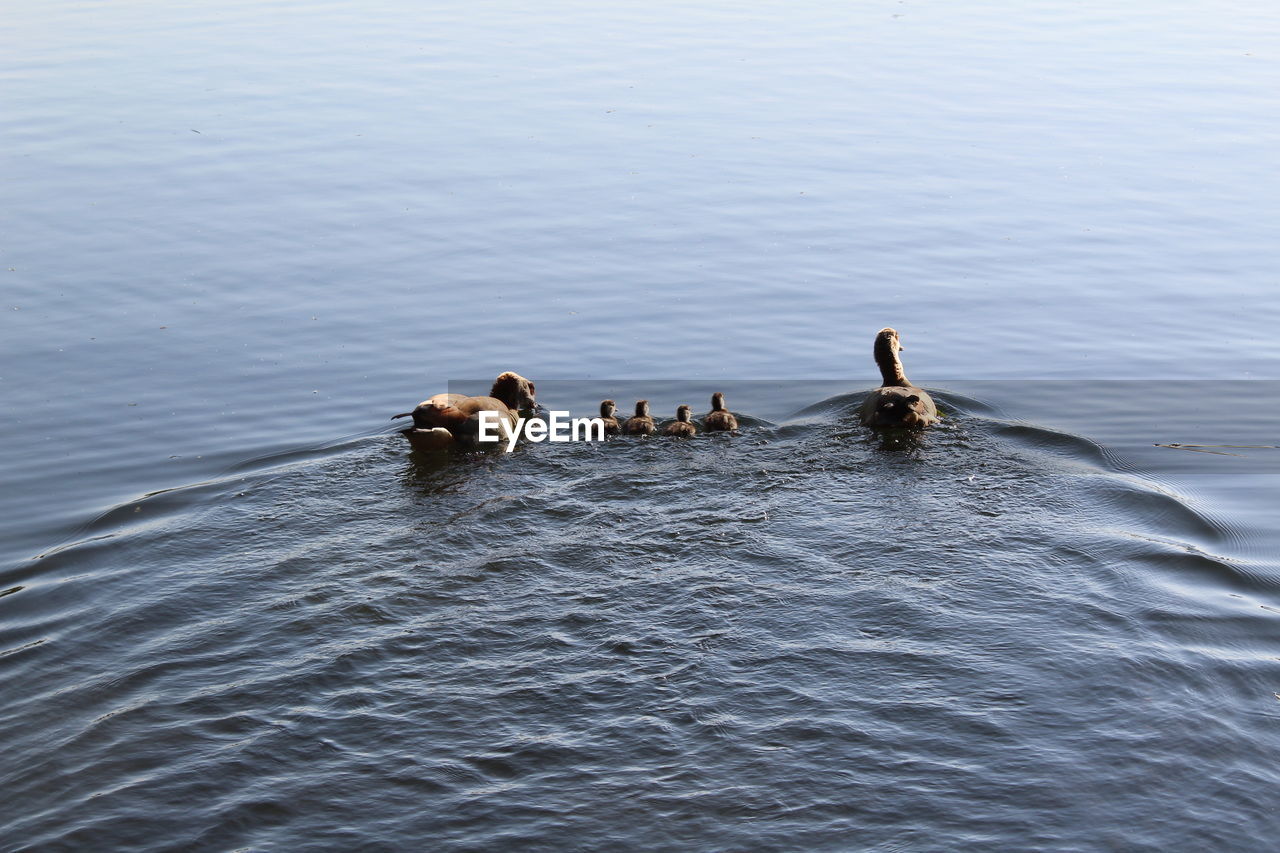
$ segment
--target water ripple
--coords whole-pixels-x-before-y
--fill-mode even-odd
[[[1262,568],[1214,554],[1232,541],[1230,529],[1164,490],[1112,469],[1090,441],[960,410],[919,446],[890,452],[849,428],[850,399],[817,407],[792,426],[763,425],[730,440],[619,440],[600,445],[529,446],[517,453],[418,461],[389,434],[239,466],[222,479],[133,501],[99,517],[80,540],[37,559],[5,601],[27,601],[25,620],[5,623],[29,689],[4,717],[21,744],[44,717],[43,751],[20,750],[2,782],[37,807],[18,817],[15,828],[34,842],[70,845],[90,836],[146,847],[137,825],[201,846],[313,822],[301,804],[319,798],[399,832],[428,831],[444,846],[547,845],[570,825],[576,838],[607,846],[634,809],[664,814],[674,833],[767,846],[868,826],[882,840],[926,838],[930,824],[972,839],[988,838],[990,801],[1004,802],[998,821],[1054,845],[1071,836],[1064,814],[1140,822],[1149,838],[1164,837],[1131,786],[1154,778],[1171,798],[1181,777],[1165,754],[1214,756],[1215,773],[1275,781],[1264,749],[1237,746],[1259,734],[1260,675],[1280,676],[1274,653],[1255,642],[1276,589]],[[1238,795],[1253,827],[1268,813],[1259,799]],[[182,827],[156,811],[179,801],[190,814]],[[55,803],[49,770],[75,780]],[[313,826],[323,840],[343,833]]]

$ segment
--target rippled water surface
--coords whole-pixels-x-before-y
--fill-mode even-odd
[[[1262,850],[1274,845],[1280,760],[1280,572],[1277,299],[1280,14],[1266,3],[1043,3],[665,4],[16,3],[0,30],[5,129],[0,539],[0,849],[877,850]],[[412,455],[388,418],[448,385],[477,394],[504,368],[535,378],[543,405],[588,415],[601,398],[650,399],[662,417],[722,389],[748,426],[735,436],[526,445],[511,453]],[[909,376],[934,391],[946,418],[919,443],[887,448],[856,425],[855,406],[874,380],[870,338],[884,324],[902,331]]]

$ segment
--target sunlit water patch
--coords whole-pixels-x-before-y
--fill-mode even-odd
[[[854,423],[854,394],[730,435],[523,446],[515,452],[417,457],[391,432],[254,462],[213,481],[123,504],[21,571],[21,589],[1,599],[7,701],[4,823],[23,844],[130,849],[288,847],[303,839],[316,844],[448,849],[838,849],[861,848],[967,849],[1010,842],[1046,848],[1245,849],[1274,830],[1276,646],[1274,577],[1264,567],[1225,554],[1234,532],[1170,490],[1126,472],[1088,439],[996,418],[989,405],[941,394],[948,418],[913,448],[886,449]]]

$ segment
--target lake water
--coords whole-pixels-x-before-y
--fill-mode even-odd
[[[864,850],[1261,850],[1280,832],[1280,524],[1280,339],[1280,9],[1264,2],[1120,5],[1097,2],[785,4],[77,3],[22,0],[0,25],[4,104],[0,493],[1,849]],[[650,399],[663,417],[720,389],[751,424],[736,436],[527,445],[514,452],[417,458],[387,419],[447,386],[479,393],[506,368],[535,379],[543,405],[589,415],[601,398]],[[876,381],[870,341],[885,324],[901,330],[908,375],[935,393],[947,417],[914,448],[884,448],[856,425],[855,404]]]

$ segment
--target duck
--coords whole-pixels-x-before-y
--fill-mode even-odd
[[[521,411],[536,407],[536,391],[534,383],[515,372],[505,371],[495,379],[488,396],[471,396],[454,393],[440,393],[422,402],[413,410],[393,415],[392,420],[412,416],[414,426],[401,431],[414,450],[436,450],[455,445],[474,445],[478,443],[480,411],[495,411],[499,417],[498,432],[501,441],[516,425]],[[492,443],[498,447],[500,441]]]
[[[711,411],[703,420],[704,429],[709,432],[714,431],[730,431],[738,429],[738,422],[736,418],[724,405],[724,394],[716,391],[711,398]]]
[[[691,437],[697,434],[697,427],[690,420],[691,407],[687,405],[680,405],[677,409],[676,420],[665,427],[663,431],[664,436],[685,437]]]
[[[899,354],[902,349],[898,333],[895,329],[886,327],[877,333],[874,344],[873,355],[882,375],[882,386],[872,391],[862,403],[859,412],[861,423],[874,429],[883,428],[921,429],[937,422],[938,416],[935,403],[925,391],[913,385],[905,375]]]
[[[616,435],[621,431],[621,427],[616,417],[616,403],[610,399],[606,399],[600,403],[600,419],[604,424],[604,435]]]
[[[650,415],[648,400],[641,400],[636,403],[634,416],[627,419],[622,426],[622,434],[633,435],[652,435],[656,430],[653,419]]]

